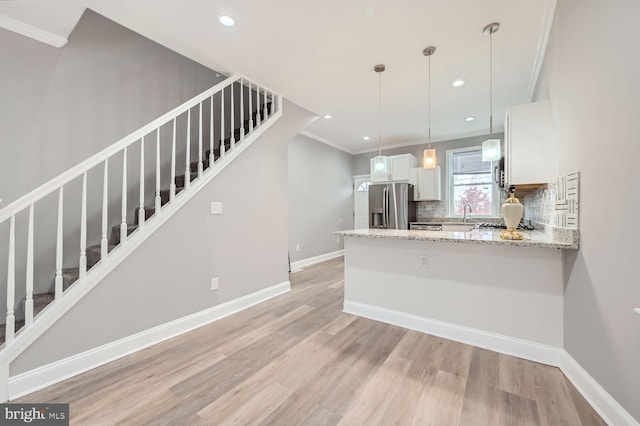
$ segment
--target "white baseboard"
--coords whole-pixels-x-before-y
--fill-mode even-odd
[[[90,350],[9,378],[8,383],[8,399],[12,400],[77,375],[145,348],[190,331],[287,292],[290,290],[290,282],[286,281],[275,285],[210,308],[149,329]]]
[[[513,356],[553,366],[559,366],[563,352],[561,348],[481,330],[467,327],[393,310],[351,301],[344,301],[344,312],[386,323],[437,336]]]
[[[344,254],[344,250],[338,250],[338,251],[327,253],[309,258],[297,261],[291,263],[290,267],[292,272],[311,265],[345,255]]]
[[[563,350],[563,355],[560,368],[565,375],[582,395],[585,399],[603,419],[608,425],[618,425],[637,426],[640,424],[588,373],[568,352]]]
[[[608,425],[640,426],[638,422],[564,349],[471,328],[370,305],[349,301],[344,301],[344,312],[460,342],[501,353],[549,365],[559,367],[563,373]]]

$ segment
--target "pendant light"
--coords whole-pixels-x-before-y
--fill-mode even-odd
[[[373,158],[372,164],[372,168],[371,173],[386,173],[388,169],[387,164],[387,157],[381,154],[381,105],[382,101],[381,96],[381,78],[382,72],[384,72],[386,68],[384,64],[379,64],[374,67],[374,71],[378,73],[379,79],[379,97],[378,120],[378,142],[379,148],[378,155]]]
[[[428,57],[428,149],[423,150],[423,169],[434,169],[436,166],[436,150],[431,148],[431,76],[431,57],[436,51],[436,46],[431,46],[423,49],[423,54]]]
[[[483,32],[484,34],[489,36],[490,52],[490,77],[489,81],[490,103],[490,129],[489,139],[488,139],[482,143],[482,161],[495,161],[501,158],[500,138],[493,138],[493,131],[492,123],[493,125],[492,106],[492,35],[499,30],[500,26],[499,23],[491,23],[484,27]]]

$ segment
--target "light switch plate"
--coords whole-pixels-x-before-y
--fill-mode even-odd
[[[214,215],[221,215],[223,211],[222,210],[222,202],[211,202],[211,214]]]
[[[217,277],[213,277],[215,278],[211,278],[211,290],[214,291],[219,289],[219,278]]]

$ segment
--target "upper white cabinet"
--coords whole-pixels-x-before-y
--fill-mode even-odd
[[[543,101],[513,107],[508,110],[505,117],[505,179],[507,184],[511,185],[526,184],[547,183],[557,178],[558,168],[557,151],[551,135],[551,118],[549,102]]]
[[[441,200],[441,171],[440,166],[436,166],[434,169],[412,168],[412,176],[411,181],[414,182],[414,201],[428,201]]]
[[[402,155],[388,156],[387,159],[387,170],[380,172],[375,170],[373,164],[373,159],[370,160],[371,181],[375,183],[379,182],[400,181],[409,181],[411,178],[411,170],[417,166],[417,158],[411,154],[400,154]]]

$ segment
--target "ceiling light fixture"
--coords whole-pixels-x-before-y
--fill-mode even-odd
[[[362,138],[366,141],[370,140],[370,137],[369,136],[365,136]]]
[[[428,145],[428,149],[423,150],[423,169],[432,169],[436,167],[436,150],[431,148],[431,57],[436,51],[436,46],[429,46],[423,50],[423,55],[428,57]]]
[[[234,19],[229,16],[225,15],[223,15],[219,17],[219,22],[223,25],[227,27],[231,27],[235,25],[235,23]]]
[[[378,117],[378,142],[379,148],[378,155],[373,158],[371,165],[372,168],[371,173],[375,173],[379,174],[383,173],[387,173],[387,157],[381,154],[381,106],[382,102],[381,89],[381,78],[382,72],[384,72],[386,68],[384,64],[379,64],[374,67],[374,71],[378,73],[379,79],[379,94]]]
[[[475,117],[473,116],[467,116],[469,117],[465,117],[464,120],[464,121],[469,122],[474,121],[475,119]]]
[[[466,82],[464,79],[463,79],[460,78],[455,80],[451,83],[452,87],[457,88],[464,86]]]
[[[322,117],[326,119],[331,119],[333,116],[330,114],[326,114]]]
[[[489,96],[490,116],[490,128],[489,139],[488,139],[482,143],[482,161],[495,161],[501,159],[501,154],[500,139],[493,137],[492,94],[492,35],[499,30],[500,26],[499,23],[491,23],[484,27],[483,32],[484,34],[489,36],[490,58],[490,69],[489,90],[490,98]]]

